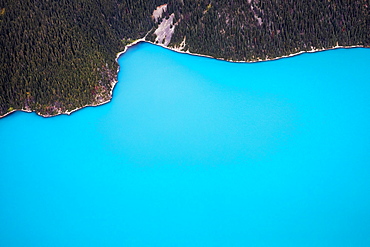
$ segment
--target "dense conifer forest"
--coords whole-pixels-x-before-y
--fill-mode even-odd
[[[35,111],[44,116],[55,115],[88,105],[95,105],[108,101],[115,83],[118,66],[115,60],[117,53],[123,50],[126,45],[138,39],[144,38],[155,43],[156,35],[155,31],[163,18],[167,20],[173,12],[175,21],[171,25],[174,31],[169,47],[178,47],[185,40],[182,50],[228,60],[239,61],[252,61],[270,59],[302,51],[331,48],[337,46],[370,46],[370,29],[369,0],[327,0],[305,1],[283,0],[231,0],[227,1],[215,0],[84,0],[0,0],[0,116],[17,109]],[[169,4],[158,22],[152,17],[153,11],[162,4]]]
[[[209,55],[217,58],[230,59],[236,61],[252,61],[259,58],[263,60],[303,51],[333,47],[337,45],[341,46],[362,45],[369,46],[370,42],[370,0],[323,0],[307,1],[285,0],[241,0],[219,1],[205,0],[203,1],[194,1],[183,7],[181,11],[173,10],[181,20],[177,28],[172,41],[178,43],[182,42],[184,35],[190,52]]]

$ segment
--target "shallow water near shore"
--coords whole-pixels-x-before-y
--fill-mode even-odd
[[[334,50],[302,55],[274,61],[249,64],[228,62],[182,54],[149,44],[141,43],[129,49],[119,60],[121,68],[112,103],[96,107],[87,107],[68,116],[43,118],[31,113],[17,112],[0,120],[0,246],[267,246],[370,246],[370,81],[369,66],[370,49],[359,48]]]

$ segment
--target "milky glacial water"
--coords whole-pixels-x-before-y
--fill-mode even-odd
[[[112,102],[103,106],[86,108],[67,116],[43,118],[31,113],[18,112],[0,120],[0,246],[257,246],[347,246],[370,246],[370,78],[369,67],[370,49],[340,49],[303,55],[275,61],[247,64],[231,63],[177,53],[149,44],[139,44],[119,58],[121,69]]]

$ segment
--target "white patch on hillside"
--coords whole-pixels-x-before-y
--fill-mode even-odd
[[[163,13],[167,11],[167,4],[163,4],[163,5],[157,7],[153,12],[152,17],[155,21],[157,24],[158,20],[159,19],[162,17]]]
[[[175,46],[173,49],[177,51],[183,51],[185,49],[186,43],[186,36],[184,36],[184,38],[182,42],[181,42],[179,46]]]
[[[254,16],[257,21],[259,26],[261,26],[263,23],[262,18],[261,18],[256,15],[254,15]]]
[[[161,23],[159,24],[157,29],[155,30],[154,34],[157,36],[155,40],[155,43],[161,44],[165,46],[166,46],[170,43],[172,36],[174,32],[175,26],[178,24],[172,24],[175,16],[173,12],[169,17],[168,19],[164,18],[163,18]]]
[[[250,8],[252,11],[254,15],[254,17],[257,21],[259,26],[261,26],[263,24],[262,17],[263,16],[259,16],[258,13],[258,12],[262,14],[263,14],[263,12],[259,7],[255,6],[253,6],[254,4],[253,2],[250,7]],[[250,3],[253,1],[248,1],[248,3]],[[255,10],[256,8],[257,10],[257,11]]]

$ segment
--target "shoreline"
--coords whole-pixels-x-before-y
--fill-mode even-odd
[[[235,60],[229,60],[222,58],[217,58],[207,55],[195,53],[192,53],[188,51],[184,51],[174,48],[176,47],[171,47],[165,46],[162,44],[152,43],[154,42],[144,40],[144,41],[140,39],[140,43],[141,42],[144,42],[159,46],[172,51],[184,54],[214,59],[227,62],[236,63],[249,63],[266,62],[271,61],[292,57],[306,53],[312,53],[330,50],[339,49],[344,48],[342,49],[357,48],[370,48],[370,46],[359,45],[345,46],[341,46],[337,45],[329,48],[314,49],[312,46],[312,50],[304,51],[299,51],[295,53],[292,53],[288,55],[284,55],[279,57],[271,58],[264,59],[258,58],[257,59],[252,61]]]
[[[112,82],[112,86],[111,90],[109,94],[110,95],[110,99],[107,100],[102,102],[89,104],[79,107],[76,108],[72,110],[68,111],[69,110],[62,112],[61,111],[54,115],[44,114],[38,113],[40,112],[33,111],[29,109],[13,109],[13,110],[2,115],[0,115],[0,119],[5,117],[13,113],[18,111],[22,112],[31,113],[35,113],[39,116],[46,118],[48,118],[61,115],[70,115],[74,112],[87,107],[96,107],[110,102],[113,97],[113,92],[114,88],[118,81],[116,80]],[[117,72],[117,74],[119,70],[118,68]]]
[[[145,40],[145,37],[133,42],[125,46],[124,50],[118,53],[117,54],[115,60],[118,65],[118,60],[120,56],[127,52],[129,48],[143,42],[159,46],[164,48],[178,53],[201,57],[209,58],[218,60],[233,63],[250,63],[265,62],[277,60],[292,57],[306,53],[312,53],[330,50],[339,49],[344,48],[342,49],[357,48],[370,48],[366,46],[362,45],[342,46],[337,45],[333,47],[328,48],[314,49],[312,46],[312,50],[305,51],[301,51],[294,53],[278,57],[272,58],[262,59],[258,58],[253,61],[239,61],[229,60],[221,58],[217,58],[207,55],[202,54],[192,53],[188,51],[183,51],[175,47],[169,47],[162,44],[158,44],[150,41]],[[113,96],[113,92],[115,87],[118,82],[118,75],[120,68],[119,64],[118,66],[116,78],[112,83],[112,87],[109,94],[110,98],[107,100],[102,102],[89,104],[76,108],[72,110],[63,112],[59,112],[54,115],[45,115],[38,113],[40,112],[33,111],[29,109],[15,109],[2,115],[0,115],[0,119],[5,117],[15,112],[19,111],[24,112],[31,113],[33,112],[42,117],[47,118],[62,115],[70,115],[74,112],[87,107],[95,107],[111,102]]]

